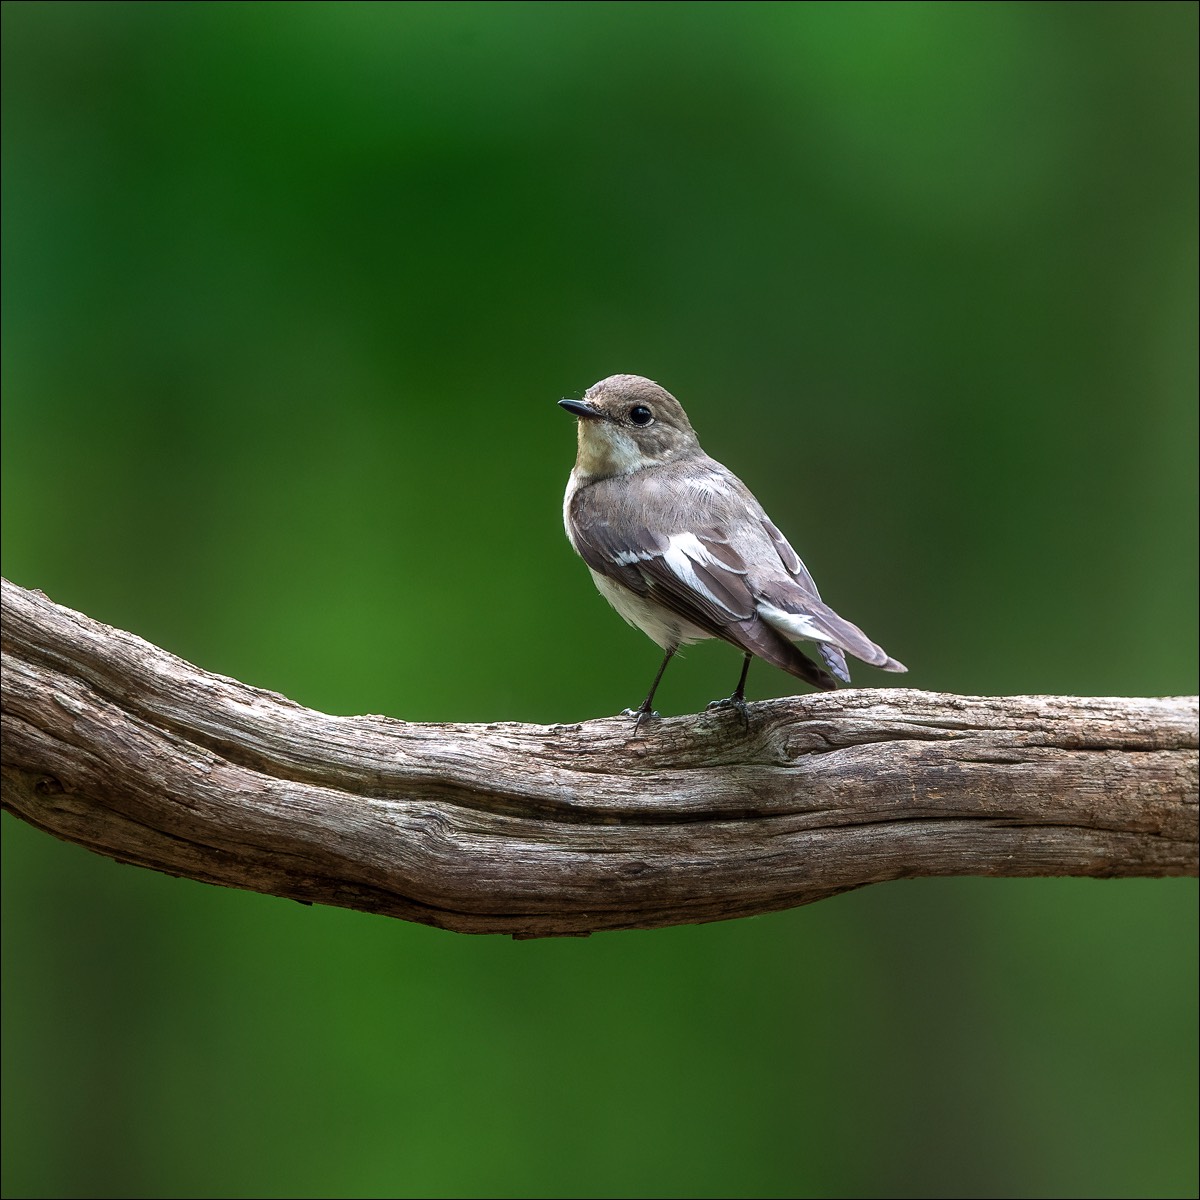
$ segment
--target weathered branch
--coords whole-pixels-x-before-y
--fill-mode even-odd
[[[664,719],[636,737],[625,717],[564,726],[413,724],[378,716],[335,717],[304,709],[283,697],[204,672],[128,633],[115,630],[5,581],[3,585],[3,806],[38,827],[110,857],[203,881],[395,916],[462,931],[535,936],[708,921],[787,908],[878,881],[930,875],[1194,876],[1197,872],[1197,699],[977,698],[902,690],[850,690],[753,704],[748,731],[731,711]]]

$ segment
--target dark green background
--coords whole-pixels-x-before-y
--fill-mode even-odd
[[[431,720],[569,721],[611,713],[643,696],[659,652],[607,609],[564,541],[559,512],[575,431],[554,402],[615,371],[653,376],[683,399],[707,449],[745,477],[804,556],[830,601],[910,665],[912,686],[972,693],[1180,694],[1196,691],[1195,4],[8,4],[4,6],[3,571],[9,578],[215,669],[327,711]],[[887,885],[786,914],[713,926],[534,943],[464,936],[179,881],[110,863],[4,818],[4,1193],[9,1196],[1187,1196],[1196,1194],[1196,884],[1192,881],[927,881]],[[658,700],[666,714],[694,710],[733,687],[738,656],[708,643],[671,668]],[[796,681],[759,665],[750,695],[788,695]],[[865,687],[896,680],[859,667]]]

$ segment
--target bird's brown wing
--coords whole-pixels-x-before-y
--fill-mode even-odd
[[[638,595],[656,602],[689,624],[726,641],[826,690],[836,686],[835,680],[758,615],[756,597],[746,581],[750,569],[724,529],[715,526],[669,532],[666,525],[656,530],[651,521],[662,517],[630,502],[629,485],[616,490],[603,481],[577,490],[568,509],[573,544],[588,566]]]

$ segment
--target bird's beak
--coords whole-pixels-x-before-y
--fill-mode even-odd
[[[604,414],[584,400],[563,399],[557,403],[563,408],[574,415],[582,419],[601,419]]]

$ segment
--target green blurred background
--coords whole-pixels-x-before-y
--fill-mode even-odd
[[[329,711],[429,720],[570,721],[612,713],[645,694],[659,651],[606,608],[562,535],[559,503],[574,453],[574,423],[553,403],[616,371],[653,376],[683,399],[707,449],[748,480],[837,607],[910,665],[912,686],[972,693],[1179,694],[1197,691],[1195,4],[679,4],[4,4],[3,574],[212,669]],[[1196,882],[948,880],[892,884],[776,916],[703,927],[529,943],[477,938],[213,888],[116,865],[4,817],[3,1189],[6,1196],[1187,1196],[1196,1194]],[[738,656],[708,643],[671,668],[658,699],[665,714],[693,711],[733,687]],[[790,694],[796,681],[760,665],[750,675],[752,697]],[[860,666],[864,686],[896,681]]]

